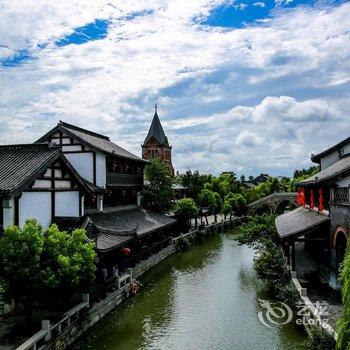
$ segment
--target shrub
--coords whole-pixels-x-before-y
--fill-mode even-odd
[[[321,327],[315,326],[310,326],[306,328],[308,335],[308,340],[304,343],[302,347],[305,349],[312,350],[334,350],[335,348],[336,343],[332,335],[331,335],[323,329]]]

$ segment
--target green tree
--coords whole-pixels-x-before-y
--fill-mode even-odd
[[[341,268],[340,276],[340,280],[342,284],[342,299],[343,303],[342,314],[338,322],[338,328],[337,330],[338,334],[338,338],[337,342],[336,349],[341,350],[346,350],[350,349],[350,245],[348,245]]]
[[[177,202],[174,208],[174,211],[177,218],[181,225],[182,224],[186,229],[188,226],[189,221],[193,218],[197,218],[198,212],[198,208],[196,204],[192,198],[184,198]]]
[[[193,198],[196,203],[198,204],[199,198],[198,199],[199,194],[204,187],[205,182],[206,182],[204,177],[197,171],[192,172],[189,168],[185,173],[180,175],[182,185],[186,187],[187,189],[187,193],[188,197]]]
[[[158,212],[163,213],[169,210],[171,206],[171,202],[173,193],[172,188],[172,180],[167,165],[163,162],[156,158],[155,158],[150,160],[150,161],[145,168],[145,178],[146,182],[142,193],[143,199],[143,204],[147,207],[153,210]]]
[[[228,202],[230,206],[232,211],[239,215],[239,216],[245,213],[246,209],[246,201],[242,194],[234,193],[231,192],[226,195],[225,200],[226,201]]]
[[[36,220],[28,220],[21,230],[18,226],[8,226],[5,230],[3,236],[0,240],[0,256],[1,268],[0,273],[3,283],[5,301],[9,302],[13,299],[17,305],[29,305],[35,300],[37,295],[40,290],[38,284],[40,280],[39,276],[41,272],[41,258],[44,241],[42,233],[42,229]]]
[[[59,295],[68,297],[71,292],[88,286],[95,279],[96,261],[96,254],[92,243],[86,243],[85,229],[76,229],[71,233],[59,230],[56,224],[52,224],[44,234],[44,242],[41,260],[41,277],[47,291],[49,291],[53,297],[57,293],[56,299]]]
[[[214,207],[212,208],[215,219],[215,222],[217,222],[217,215],[221,213],[222,212],[223,202],[219,193],[215,192],[213,192],[214,197],[215,201]]]
[[[224,200],[222,211],[224,215],[225,221],[227,217],[227,215],[231,215],[232,211],[232,208],[229,201],[225,199],[225,202]]]
[[[205,208],[207,211],[205,215],[207,226],[208,224],[208,222],[207,213],[212,214],[215,210],[216,200],[214,194],[214,192],[208,189],[204,189],[200,192],[199,197],[199,201],[201,208]]]
[[[5,297],[8,302],[13,299],[18,307],[31,315],[31,310],[35,307],[44,307],[53,306],[67,300],[76,292],[90,284],[94,280],[96,267],[96,254],[92,243],[86,243],[85,231],[81,229],[74,230],[71,234],[59,231],[56,225],[52,225],[44,234],[40,225],[35,219],[25,221],[24,227],[10,226],[6,228],[3,236],[0,240],[0,260],[2,268],[0,272],[0,277],[4,282]]]

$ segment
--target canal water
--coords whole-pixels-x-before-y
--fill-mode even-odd
[[[148,273],[142,281],[143,286],[139,295],[117,308],[87,333],[75,344],[74,349],[114,350],[151,349],[202,350],[206,349],[233,350],[247,349],[272,350],[299,349],[306,334],[292,323],[286,325],[262,324],[258,318],[258,312],[262,311],[258,299],[268,299],[255,275],[253,268],[253,251],[245,246],[240,246],[233,240],[231,232],[223,235],[217,235],[181,254],[174,255]]]

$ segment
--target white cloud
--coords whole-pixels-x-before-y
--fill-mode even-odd
[[[321,149],[325,140],[336,140],[350,131],[345,123],[350,71],[349,18],[350,4],[346,3],[332,8],[317,6],[277,11],[269,21],[240,29],[231,29],[199,25],[197,19],[206,17],[212,9],[230,1],[204,0],[192,2],[185,0],[119,1],[114,3],[100,0],[81,4],[77,1],[9,1],[0,6],[0,56],[8,57],[18,50],[29,49],[35,58],[17,67],[0,68],[0,111],[2,126],[0,133],[0,142],[31,141],[62,119],[111,135],[117,142],[138,154],[150,122],[154,102],[159,101],[161,119],[173,145],[175,166],[183,170],[189,164],[204,171],[218,172],[224,167],[248,171],[269,170],[279,172],[295,167],[307,160],[307,153]],[[53,42],[77,28],[92,22],[97,18],[108,19],[110,23],[107,37],[80,45],[56,46]],[[134,16],[130,14],[145,11],[144,15]],[[48,45],[43,50],[37,46],[44,43]]]
[[[266,2],[261,2],[259,1],[252,4],[254,5],[252,6],[264,8],[266,6],[265,3]]]

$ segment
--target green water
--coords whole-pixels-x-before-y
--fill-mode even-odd
[[[184,350],[221,349],[225,350],[252,349],[300,349],[300,343],[306,338],[302,329],[298,329],[292,323],[287,325],[270,325],[270,328],[260,323],[257,314],[261,309],[258,298],[266,298],[252,268],[253,252],[249,248],[237,245],[230,234],[216,236],[180,255],[175,255],[152,270],[145,276],[141,293],[131,300],[117,308],[87,333],[75,344],[74,349],[115,350],[144,349],[174,349]]]

